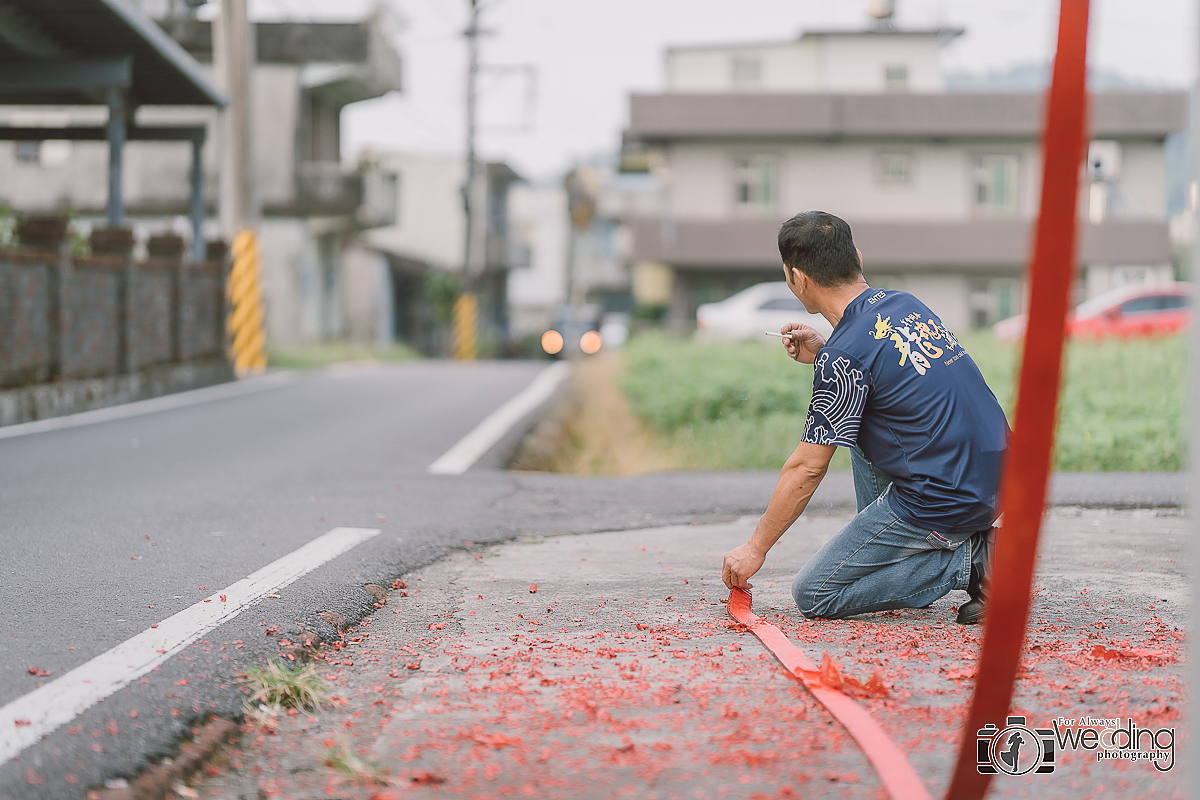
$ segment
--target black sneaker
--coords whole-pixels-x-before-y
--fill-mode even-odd
[[[968,540],[972,549],[971,556],[971,571],[967,589],[970,599],[959,608],[956,620],[958,624],[978,624],[984,619],[988,599],[987,582],[990,575],[991,560],[995,531],[994,527],[976,534]]]

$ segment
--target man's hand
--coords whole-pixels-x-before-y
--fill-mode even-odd
[[[753,586],[746,581],[751,577],[761,568],[765,561],[766,553],[755,550],[748,542],[732,550],[724,556],[722,579],[728,588],[738,588],[749,589]]]
[[[826,343],[825,339],[812,327],[798,323],[789,323],[781,328],[781,333],[784,337],[783,344],[789,356],[797,362],[805,364],[813,364],[818,352]],[[791,336],[787,334],[794,331]]]

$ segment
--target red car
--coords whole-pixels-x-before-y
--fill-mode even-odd
[[[1132,337],[1169,335],[1179,332],[1190,323],[1193,288],[1190,283],[1176,282],[1167,284],[1128,286],[1110,291],[1082,303],[1072,313],[1068,321],[1069,335],[1073,337],[1099,338],[1113,336],[1125,338]],[[1003,341],[1012,341],[1024,336],[1027,319],[1026,315],[1019,315],[996,323],[993,328],[996,337]]]

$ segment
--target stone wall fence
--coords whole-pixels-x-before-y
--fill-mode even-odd
[[[29,215],[17,225],[18,247],[0,248],[0,426],[63,415],[213,384],[233,378],[226,354],[225,307],[226,250],[223,242],[209,242],[206,261],[195,262],[185,257],[185,241],[174,233],[150,237],[145,259],[134,259],[134,237],[130,228],[97,228],[89,236],[90,256],[72,254],[66,218]]]

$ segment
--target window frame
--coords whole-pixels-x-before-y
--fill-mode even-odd
[[[733,54],[730,59],[730,85],[736,90],[752,90],[761,88],[763,81],[763,61],[761,57],[742,54]],[[743,74],[739,67],[752,67],[747,74]]]
[[[970,206],[973,216],[983,218],[1012,217],[1019,216],[1023,207],[1022,198],[1022,189],[1024,185],[1024,160],[1021,153],[1008,150],[991,150],[970,152],[968,189]],[[1001,159],[1011,162],[1013,166],[1012,177],[1012,198],[1010,203],[1002,206],[997,204],[980,202],[979,194],[981,185],[980,178],[985,172],[987,161]]]
[[[884,63],[883,68],[883,88],[885,92],[908,92],[911,84],[911,71],[908,63]],[[895,79],[900,76],[900,80]]]
[[[730,161],[730,185],[732,189],[732,203],[735,214],[771,214],[777,212],[781,204],[782,160],[778,153],[758,151],[733,152]],[[762,185],[767,187],[765,194],[771,195],[764,200],[756,201],[752,199],[742,200],[742,185],[751,186],[749,182],[743,182],[743,176],[753,169],[756,161],[769,166],[771,175]],[[751,195],[753,191],[747,191],[747,196]]]
[[[886,186],[908,186],[914,184],[914,165],[916,160],[915,155],[911,150],[897,149],[883,149],[876,151],[873,166],[874,181],[877,185]],[[885,161],[894,157],[902,157],[905,162],[905,173],[903,178],[888,178],[884,168]]]
[[[28,166],[41,166],[42,140],[19,140],[13,142],[13,157],[15,163]]]

